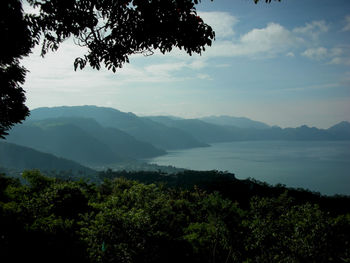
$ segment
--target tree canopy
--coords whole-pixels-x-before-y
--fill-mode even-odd
[[[25,99],[24,91],[21,86],[24,82],[26,73],[26,69],[19,64],[19,60],[24,56],[28,55],[33,45],[31,37],[31,32],[22,10],[21,2],[16,0],[16,1],[5,0],[0,2],[0,34],[2,38],[0,42],[0,138],[6,135],[6,131],[11,128],[14,124],[19,122],[25,118],[29,113],[28,108],[24,105]]]
[[[27,182],[23,185],[17,180],[0,175],[0,257],[3,262],[102,262],[152,263],[163,262],[191,262],[196,263],[231,262],[264,262],[268,263],[293,262],[350,262],[350,214],[348,213],[349,197],[323,197],[329,201],[344,200],[343,212],[330,214],[327,208],[321,206],[321,198],[313,193],[307,198],[294,199],[289,191],[277,196],[270,196],[275,192],[271,186],[266,193],[271,197],[256,196],[243,199],[249,205],[244,205],[235,198],[225,198],[222,191],[205,191],[195,185],[188,190],[182,189],[185,185],[175,188],[162,184],[145,184],[116,177],[97,185],[86,182],[49,178],[34,170],[23,172],[23,179]],[[227,188],[227,181],[217,180],[226,175],[203,172],[200,176],[211,178],[213,183],[223,189]],[[146,174],[140,174],[139,178],[153,180]],[[238,187],[230,187],[230,192],[234,193]],[[316,203],[309,197],[319,199]],[[108,172],[104,175],[114,175]]]
[[[88,64],[95,69],[100,69],[102,65],[114,72],[124,64],[129,62],[129,56],[138,53],[149,55],[158,50],[163,53],[169,52],[175,47],[182,49],[190,55],[204,51],[206,46],[210,46],[215,38],[214,30],[197,15],[196,6],[202,0],[27,0],[27,4],[37,11],[33,14],[27,14],[23,12],[21,0],[2,0],[0,6],[0,32],[2,39],[0,46],[0,138],[3,138],[6,133],[14,124],[19,123],[29,115],[29,111],[25,104],[25,92],[21,86],[25,82],[26,69],[19,64],[19,60],[30,53],[33,47],[40,44],[43,57],[49,50],[54,51],[58,49],[61,43],[70,37],[74,38],[76,44],[87,48],[87,52],[84,56],[76,58],[73,67],[82,69]],[[254,0],[255,4],[260,0]]]

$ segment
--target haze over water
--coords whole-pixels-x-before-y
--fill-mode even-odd
[[[235,174],[238,179],[244,179],[249,177],[272,184],[282,183],[289,187],[299,187],[329,195],[338,194],[350,194],[350,141],[248,141],[242,142],[218,143],[206,148],[197,148],[188,150],[170,151],[167,155],[152,159],[149,162],[161,165],[170,165],[181,168],[200,170],[214,170],[227,171]]]

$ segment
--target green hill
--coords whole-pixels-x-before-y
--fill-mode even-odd
[[[14,128],[7,137],[7,141],[15,143],[66,158],[88,165],[106,165],[120,162],[136,158],[148,158],[164,154],[164,152],[146,143],[138,141],[129,135],[116,129],[110,128],[104,128],[92,119],[76,118],[56,118],[52,119],[47,119],[39,121],[26,121],[23,125],[19,125]]]
[[[56,118],[48,119],[37,121],[30,121],[27,123],[34,126],[47,127],[52,127],[52,125],[58,125],[56,123],[73,125],[81,129],[85,132],[96,139],[101,142],[114,152],[121,156],[121,159],[136,159],[149,158],[161,155],[167,153],[164,151],[156,148],[152,145],[148,143],[143,142],[136,139],[132,136],[120,130],[115,128],[105,127],[101,126],[98,122],[91,118],[67,117],[60,118]]]
[[[6,142],[0,141],[0,166],[8,170],[12,170],[21,171],[25,169],[39,169],[43,171],[54,171],[58,172],[63,171],[68,171],[72,174],[87,175],[92,175],[97,173],[94,170],[86,167],[76,162],[66,159],[57,157],[53,155],[37,151],[33,149]]]
[[[37,150],[53,154],[57,156],[73,160],[86,165],[100,165],[104,163],[110,163],[120,161],[123,159],[115,153],[107,146],[80,128],[74,125],[65,123],[57,123],[45,127],[41,127],[33,125],[19,125],[14,128],[6,138],[8,142],[10,142],[33,148]]]

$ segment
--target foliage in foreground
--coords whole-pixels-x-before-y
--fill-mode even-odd
[[[350,262],[350,214],[330,214],[316,204],[296,202],[287,191],[278,197],[254,197],[250,199],[250,206],[242,208],[241,204],[221,196],[219,192],[207,193],[195,187],[191,190],[182,190],[154,184],[144,184],[120,178],[108,180],[99,185],[92,184],[81,181],[75,182],[45,177],[37,171],[26,171],[23,175],[28,184],[20,184],[18,180],[0,176],[0,253],[2,262],[19,262],[23,260],[37,262],[224,262]]]

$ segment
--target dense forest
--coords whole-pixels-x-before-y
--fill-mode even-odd
[[[158,172],[114,172],[110,170],[100,173],[94,182],[71,180],[68,174],[55,178],[45,176],[36,170],[22,172],[24,181],[0,175],[0,250],[2,262],[195,262],[350,262],[350,197],[344,196],[329,197],[299,189],[287,189],[282,185],[272,186],[252,180],[238,180],[231,174],[214,171],[203,172],[187,171],[169,175]]]

